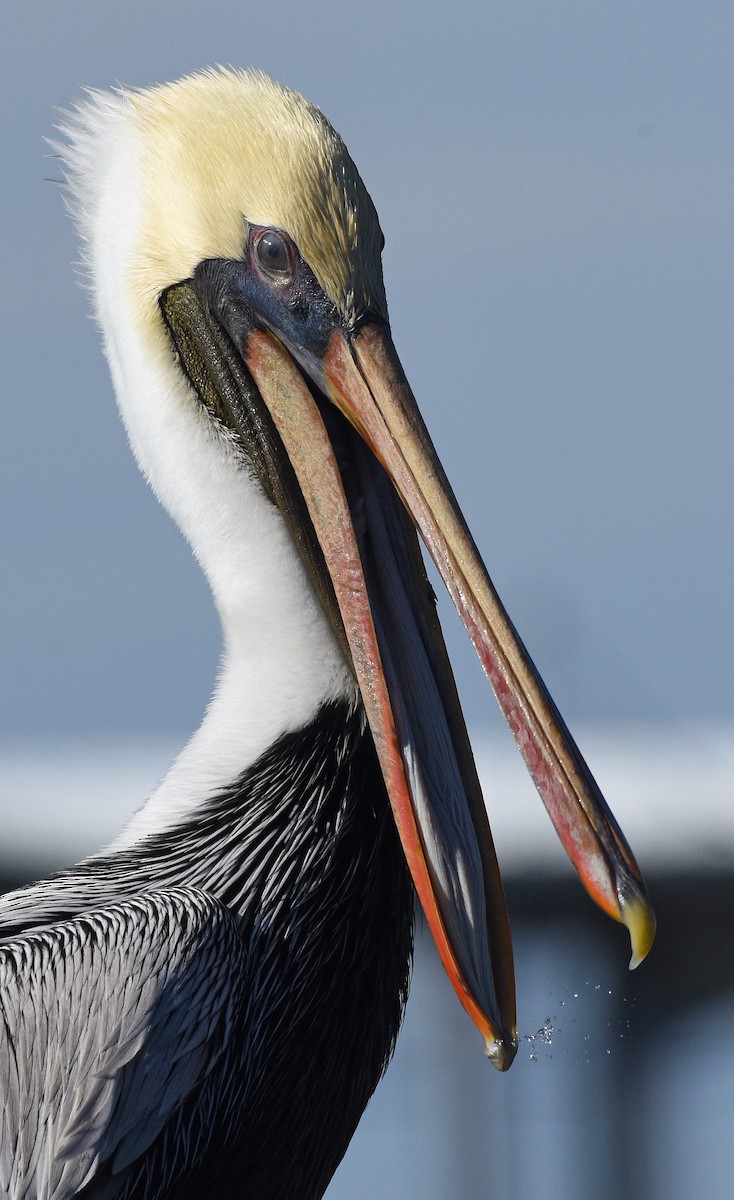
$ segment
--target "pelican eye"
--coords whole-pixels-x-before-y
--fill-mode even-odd
[[[292,275],[292,262],[287,242],[284,236],[277,232],[271,230],[263,233],[256,243],[255,251],[258,264],[267,274],[283,278]]]

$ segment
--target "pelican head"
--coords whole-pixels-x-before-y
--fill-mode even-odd
[[[143,471],[188,538],[210,581],[224,628],[225,650],[219,686],[203,726],[126,838],[140,836],[149,820],[175,822],[199,786],[225,783],[284,731],[300,728],[327,699],[343,695],[365,711],[414,886],[452,984],[481,1033],[490,1059],[502,1069],[511,1063],[517,1039],[511,945],[501,882],[469,744],[417,541],[417,530],[446,583],[560,837],[589,893],[608,913],[629,926],[635,963],[650,949],[654,925],[637,866],[595,783],[497,597],[435,454],[391,341],[381,264],[382,235],[375,208],[341,138],[315,106],[260,74],[215,69],[154,89],[90,95],[66,128],[70,202],[86,242],[91,285],[123,419]]]

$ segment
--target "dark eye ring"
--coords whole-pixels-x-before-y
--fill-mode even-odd
[[[258,264],[263,271],[272,276],[282,279],[292,276],[292,261],[287,240],[282,234],[275,230],[267,230],[257,240],[255,250]]]

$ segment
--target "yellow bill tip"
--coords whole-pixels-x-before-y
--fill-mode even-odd
[[[654,940],[656,929],[656,921],[654,913],[649,904],[642,898],[636,897],[631,900],[623,900],[620,905],[621,917],[629,932],[631,941],[632,954],[629,966],[632,971],[644,960],[651,948]]]

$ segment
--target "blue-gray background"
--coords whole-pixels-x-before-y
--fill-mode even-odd
[[[215,673],[219,635],[206,590],[183,542],[146,490],[127,451],[85,296],[73,278],[74,240],[42,138],[52,133],[54,109],[71,104],[83,85],[148,84],[217,62],[260,66],[320,104],[344,136],[376,202],[386,234],[385,270],[396,343],[467,517],[511,613],[570,719],[731,719],[732,451],[732,279],[732,68],[734,11],[728,2],[521,0],[511,3],[226,3],[3,0],[0,44],[2,145],[0,329],[3,385],[0,443],[1,736],[193,729],[198,721]],[[469,717],[476,724],[493,705],[462,636],[454,638]]]
[[[3,383],[0,437],[0,744],[161,734],[175,743],[197,725],[214,679],[220,639],[207,592],[185,544],[140,480],[124,440],[87,302],[69,266],[78,254],[42,138],[83,86],[144,85],[220,61],[261,67],[321,105],[345,138],[379,209],[387,240],[385,266],[395,340],[453,484],[502,596],[570,721],[674,728],[731,722],[732,485],[732,83],[734,8],[714,0],[516,0],[505,3],[224,3],[3,0],[0,12],[0,119],[2,126],[0,341]],[[424,956],[397,1061],[336,1181],[334,1194],[484,1198],[492,1167],[497,1199],[632,1195],[598,1129],[620,1092],[620,1061],[597,1036],[611,1021],[598,999],[565,1053],[531,1068],[525,1046],[509,1080],[491,1079],[446,984],[420,990],[429,968]],[[658,1180],[645,1199],[696,1195],[706,1163],[730,1179],[731,1004],[694,1023],[713,1040],[690,1053],[690,1024],[662,1025],[639,1082],[630,1075],[625,1120],[638,1123]],[[554,921],[551,936],[516,925],[520,993],[541,1021],[550,985],[573,1007],[573,991],[618,995],[621,967]],[[456,623],[449,638],[471,724],[482,726],[495,708]],[[406,1068],[414,1090],[401,1091]]]

